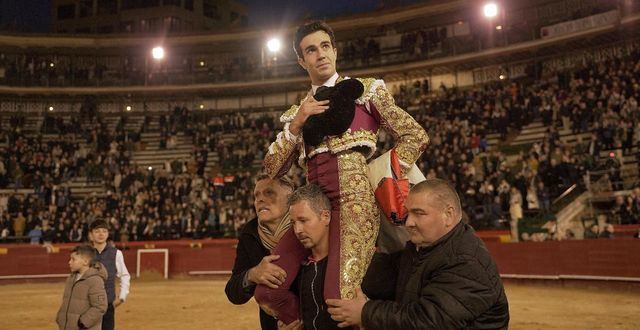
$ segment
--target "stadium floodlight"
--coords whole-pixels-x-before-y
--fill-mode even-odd
[[[498,12],[498,6],[494,3],[488,3],[484,5],[483,10],[484,16],[487,18],[493,18],[497,16]]]
[[[200,104],[199,107],[200,109],[204,109],[204,105],[202,104]]]
[[[281,41],[277,38],[271,38],[267,43],[267,48],[270,52],[275,53],[279,51],[281,47]]]
[[[55,110],[54,109],[54,107],[53,106],[49,106],[48,110],[51,111]]]
[[[154,59],[159,60],[163,59],[165,55],[165,51],[163,47],[159,46],[152,48],[152,56]]]
[[[132,109],[132,107],[128,105],[127,107],[126,105],[126,111],[131,111]]]

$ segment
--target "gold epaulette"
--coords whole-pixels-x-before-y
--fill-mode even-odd
[[[380,86],[384,86],[384,81],[373,78],[356,78],[363,84],[364,88],[363,93],[360,98],[356,99],[356,103],[360,104],[364,104],[368,102],[373,95],[375,94],[375,90]]]
[[[282,114],[280,118],[280,122],[284,123],[291,122],[297,113],[299,106],[297,105],[292,105],[287,111]]]

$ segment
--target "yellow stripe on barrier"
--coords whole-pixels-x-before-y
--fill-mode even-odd
[[[145,244],[144,247],[145,245],[145,249],[153,249],[155,248],[155,244]]]
[[[8,248],[0,248],[0,255],[8,254]]]
[[[501,243],[507,243],[511,242],[511,236],[509,235],[499,235],[499,239]]]

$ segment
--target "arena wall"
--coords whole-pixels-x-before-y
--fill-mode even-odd
[[[136,274],[138,250],[149,249],[169,249],[169,275],[174,276],[191,272],[218,272],[223,273],[228,272],[232,269],[235,256],[236,239],[219,239],[216,240],[136,242],[129,244],[123,252],[125,261],[132,276]],[[6,245],[0,246],[0,279],[27,279],[41,276],[46,277],[58,277],[69,272],[68,267],[69,254],[75,244],[56,244],[51,252],[39,245]],[[164,261],[151,254],[142,254],[141,259],[141,265],[142,271],[150,270],[161,271],[164,266]]]
[[[535,275],[543,278],[580,279],[583,275],[586,279],[600,277],[613,279],[623,277],[629,280],[640,281],[640,253],[640,240],[631,238],[612,239],[538,242],[524,242],[509,244],[487,242],[487,247],[497,261],[501,275]]]
[[[590,240],[534,243],[503,243],[487,239],[486,245],[496,260],[501,274],[506,278],[575,279],[597,279],[631,281],[640,281],[640,239],[621,238],[608,240]],[[123,253],[130,272],[134,277],[137,270],[137,250],[142,249],[169,249],[169,261],[168,270],[169,276],[207,274],[230,274],[235,256],[236,239],[219,239],[217,240],[137,242],[130,243]],[[16,280],[45,277],[64,277],[68,272],[68,255],[74,244],[55,245],[53,251],[49,253],[43,246],[25,245],[0,245],[0,283],[9,282],[4,280]],[[143,272],[151,270],[162,272],[164,261],[160,254],[142,254],[140,267]]]

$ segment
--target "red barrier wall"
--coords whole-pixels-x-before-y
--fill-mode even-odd
[[[497,263],[501,274],[554,275],[580,275],[630,277],[640,278],[640,240],[630,238],[626,239],[610,239],[563,241],[506,243],[486,242],[487,246]]]
[[[169,249],[169,275],[185,274],[191,271],[228,271],[232,269],[235,256],[236,239],[219,239],[217,240],[136,242],[129,244],[127,249],[123,251],[125,262],[130,273],[134,276],[136,272],[137,250],[147,248],[164,249]],[[6,254],[0,254],[0,276],[23,275],[62,274],[69,272],[68,263],[70,250],[75,246],[71,244],[55,245],[60,250],[56,253],[47,253],[45,248],[41,246],[25,245],[1,245],[0,249],[7,249]],[[143,254],[142,259],[150,257]]]
[[[515,243],[486,242],[487,247],[496,260],[501,274],[540,275],[581,275],[627,277],[640,278],[640,239],[613,239],[532,243],[527,242]],[[146,248],[169,248],[169,275],[185,274],[191,271],[231,271],[235,255],[236,239],[220,239],[218,240],[138,242],[129,244],[129,248],[123,252],[130,273],[135,277],[136,269],[136,250]],[[56,245],[60,251],[56,253],[47,253],[43,246],[19,245],[2,245],[0,249],[7,249],[6,254],[0,254],[0,276],[23,275],[64,274],[69,272],[67,264],[69,252],[75,245]],[[154,263],[159,259],[154,257]]]

